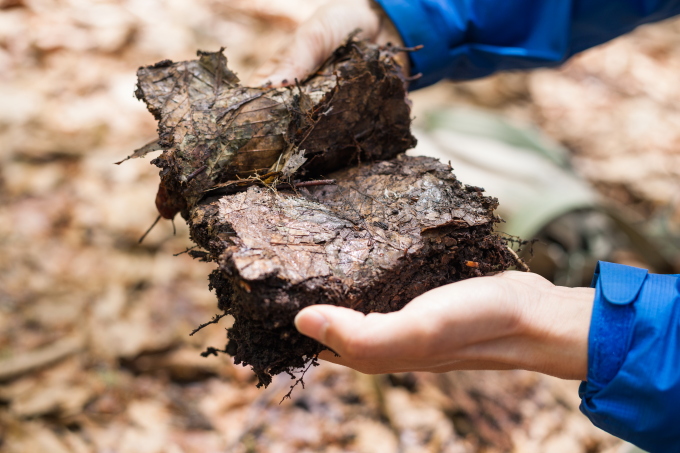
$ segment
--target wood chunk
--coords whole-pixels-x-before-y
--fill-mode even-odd
[[[297,192],[279,191],[264,187],[251,187],[244,192],[205,200],[194,208],[188,220],[193,240],[206,249],[220,267],[211,275],[211,285],[216,289],[220,309],[234,316],[235,322],[228,332],[229,343],[225,350],[235,356],[236,362],[251,365],[262,385],[268,385],[273,375],[299,369],[324,347],[318,343],[298,333],[292,322],[300,308],[315,304],[332,304],[352,308],[366,313],[397,311],[416,296],[441,285],[506,269],[516,264],[516,256],[509,251],[505,240],[494,233],[496,198],[483,196],[479,188],[464,186],[456,179],[450,167],[433,158],[400,156],[395,159],[343,170],[331,175],[337,184],[299,188]]]
[[[346,44],[342,46],[308,79],[286,88],[260,87],[256,88],[240,86],[238,76],[227,67],[227,59],[221,52],[198,52],[199,59],[175,63],[166,61],[138,69],[137,95],[159,122],[159,139],[156,146],[138,149],[130,158],[143,156],[150,150],[160,148],[166,150],[153,162],[163,170],[156,204],[163,218],[172,218],[180,211],[185,218],[192,206],[210,190],[232,181],[257,175],[288,179],[294,174],[312,176],[333,171],[363,161],[390,159],[414,146],[416,142],[410,131],[410,108],[406,98],[406,81],[401,69],[394,59],[397,48],[377,46],[350,36]]]

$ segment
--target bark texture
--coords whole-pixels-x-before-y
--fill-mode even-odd
[[[303,188],[288,192],[262,187],[252,187],[238,194],[207,199],[192,210],[189,222],[193,239],[208,251],[220,267],[210,278],[219,298],[219,308],[234,316],[236,322],[229,330],[226,351],[235,356],[236,362],[251,365],[261,384],[268,385],[272,375],[299,369],[324,346],[296,332],[292,320],[301,308],[320,303],[350,307],[365,313],[397,311],[413,298],[437,286],[506,269],[515,264],[515,256],[508,250],[506,242],[494,233],[496,198],[483,196],[480,189],[462,185],[454,176],[450,167],[432,158],[400,156],[395,159],[343,170],[332,175],[338,184]]]
[[[410,130],[410,109],[407,102],[404,76],[394,57],[396,50],[390,47],[378,47],[351,37],[307,80],[286,88],[252,88],[241,86],[238,77],[228,68],[222,52],[199,52],[197,60],[174,63],[168,60],[139,69],[136,96],[144,101],[159,123],[159,140],[135,152],[131,157],[140,157],[156,149],[166,150],[154,162],[161,169],[161,183],[156,203],[162,217],[171,218],[179,211],[186,217],[189,209],[209,191],[257,174],[269,180],[290,178],[293,174],[311,176],[336,170],[363,160],[389,159],[416,145]]]

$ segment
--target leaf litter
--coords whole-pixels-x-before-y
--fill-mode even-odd
[[[316,449],[347,451],[537,451],[617,451],[618,441],[589,425],[579,412],[575,384],[527,372],[457,372],[440,375],[412,374],[370,378],[327,363],[308,371],[306,391],[293,393],[291,402],[278,406],[291,381],[285,376],[275,377],[268,390],[255,389],[252,372],[221,357],[204,359],[197,354],[222,340],[230,316],[190,337],[191,330],[215,315],[214,296],[205,289],[205,277],[215,264],[192,261],[186,253],[175,258],[169,256],[190,247],[187,228],[179,223],[176,238],[163,223],[138,247],[135,242],[157,213],[144,194],[153,192],[158,182],[155,169],[136,159],[118,167],[110,165],[128,151],[154,139],[155,123],[130,93],[138,65],[164,58],[191,59],[195,49],[227,46],[231,62],[243,71],[251,70],[272,53],[294,24],[313,11],[315,2],[238,2],[194,2],[188,9],[179,4],[109,2],[105,5],[77,3],[35,5],[19,1],[1,12],[0,75],[0,139],[5,146],[0,169],[0,366],[23,355],[33,357],[60,340],[86,335],[85,349],[0,383],[0,438],[5,451],[260,451]],[[656,167],[644,164],[647,149],[663,149],[664,159],[673,159],[671,115],[658,115],[676,95],[678,20],[639,31],[578,58],[599,60],[595,63],[576,60],[562,70],[505,75],[484,81],[434,87],[434,97],[489,106],[521,119],[535,120],[558,139],[568,140],[586,172],[591,161],[616,171],[615,178],[596,171],[586,173],[606,194],[640,209],[641,217],[664,206],[677,206],[665,188],[650,195],[642,187],[650,180],[661,187],[672,187],[672,179],[655,177]],[[619,121],[619,106],[635,103],[644,114],[659,118],[653,142],[636,135],[639,152],[616,158],[617,142],[631,143]],[[608,98],[607,114],[588,121],[577,100],[595,99],[585,94],[559,98],[564,89],[538,89],[539,82],[549,88],[557,78],[582,92],[615,84],[628,90]],[[610,77],[603,57],[632,62],[635,68]],[[560,123],[559,109],[566,110],[585,121]],[[106,24],[86,28],[87,18],[106,17]],[[414,95],[415,110],[431,102]],[[62,398],[38,398],[44,389]],[[43,400],[43,408],[26,402]],[[669,215],[672,227],[678,218]]]

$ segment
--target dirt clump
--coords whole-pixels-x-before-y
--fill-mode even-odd
[[[462,185],[447,166],[432,158],[401,156],[394,159],[344,170],[332,175],[337,184],[299,188],[294,192],[255,187],[234,195],[210,198],[193,209],[189,221],[193,239],[216,260],[220,268],[211,275],[212,286],[216,288],[221,310],[234,316],[235,322],[228,332],[229,342],[225,349],[238,361],[252,366],[262,384],[269,384],[272,375],[300,368],[325,347],[295,331],[293,320],[299,310],[312,304],[331,304],[348,307],[365,313],[397,311],[415,297],[433,288],[463,279],[500,271],[517,263],[505,240],[494,233],[496,199],[482,195],[480,189]]]

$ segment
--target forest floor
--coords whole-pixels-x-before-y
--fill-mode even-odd
[[[207,277],[214,267],[179,253],[192,245],[184,222],[160,223],[139,246],[138,239],[157,216],[153,202],[158,182],[157,169],[144,160],[112,164],[155,137],[155,121],[133,94],[136,68],[168,58],[176,61],[194,58],[196,49],[214,50],[224,45],[232,68],[246,78],[320,2],[300,0],[107,1],[1,0],[0,5],[0,379],[0,451],[101,452],[296,452],[301,451],[430,452],[616,452],[620,442],[595,428],[578,412],[577,384],[527,372],[460,372],[438,375],[415,373],[372,377],[326,363],[308,372],[306,389],[297,388],[291,400],[279,403],[291,384],[289,376],[278,376],[267,390],[255,388],[253,373],[223,357],[200,358],[205,346],[223,346],[228,318],[189,337],[191,330],[217,313],[215,296],[208,291]],[[680,211],[680,20],[647,27],[579,56],[560,69],[508,74],[461,84],[443,83],[414,94],[415,114],[448,102],[486,107],[540,128],[571,149],[577,170],[613,202],[628,206],[640,221],[654,217],[668,231],[678,231]]]

